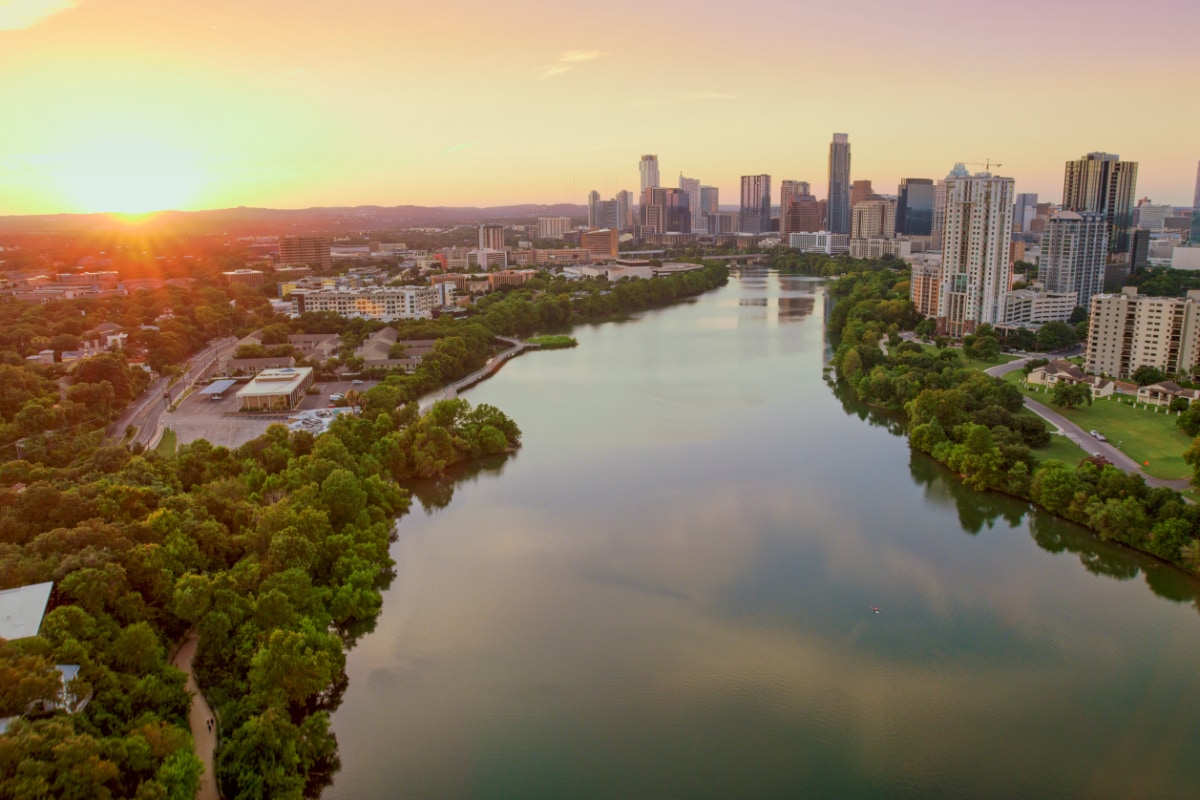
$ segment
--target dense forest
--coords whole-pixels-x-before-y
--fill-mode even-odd
[[[1200,506],[1186,503],[1176,490],[1148,487],[1143,478],[1086,458],[1076,465],[1036,458],[1035,449],[1049,440],[1044,422],[1021,414],[1023,397],[1013,385],[963,366],[955,351],[929,352],[916,343],[899,341],[896,332],[913,328],[915,315],[908,297],[908,275],[886,270],[846,275],[832,287],[837,300],[827,323],[837,346],[834,359],[837,380],[864,402],[904,410],[911,446],[957,472],[968,486],[980,490],[992,489],[1033,501],[1054,513],[1092,529],[1103,538],[1118,541],[1194,571],[1200,571]],[[985,328],[964,343],[968,348],[992,334]],[[879,344],[889,344],[885,355]]]

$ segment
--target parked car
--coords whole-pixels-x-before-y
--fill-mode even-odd
[[[352,379],[352,384],[362,384],[363,382],[362,380],[358,379],[354,379],[353,381]]]
[[[1098,431],[1094,429],[1090,431],[1090,435],[1091,435],[1099,441],[1103,442],[1107,441],[1106,437]]]
[[[334,393],[330,395],[329,399],[334,402],[339,401],[344,399],[344,395],[341,393]]]

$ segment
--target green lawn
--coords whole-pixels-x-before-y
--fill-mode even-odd
[[[177,441],[176,433],[170,428],[165,429],[158,445],[156,446],[155,451],[164,456],[170,457],[174,455],[176,451]]]
[[[940,349],[935,345],[926,343],[920,343],[925,350],[929,352],[938,353],[945,351],[957,352],[960,356],[960,362],[962,366],[980,371],[1016,360],[1022,357],[1001,353],[996,360],[991,362],[966,358],[962,356],[962,347],[948,347]]]
[[[1024,375],[1019,370],[1006,375],[1005,379],[1021,387],[1023,393],[1050,407],[1087,431],[1094,429],[1105,435],[1110,443],[1141,464],[1146,474],[1165,479],[1191,478],[1191,468],[1183,461],[1182,454],[1193,441],[1176,427],[1176,415],[1162,410],[1135,408],[1117,399],[1103,399],[1095,401],[1092,405],[1074,409],[1064,409],[1053,406],[1050,401],[1050,392],[1031,390],[1020,385]]]

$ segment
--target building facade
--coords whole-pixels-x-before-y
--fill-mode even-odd
[[[308,292],[294,292],[292,296],[292,308],[295,315],[311,312],[329,311],[348,318],[374,319],[386,322],[402,319],[429,318],[440,303],[439,291],[434,287],[408,286],[365,289],[359,290],[328,290]]]
[[[659,187],[660,183],[659,178],[659,171],[657,155],[642,155],[640,163],[640,191],[643,196],[647,189]]]
[[[850,239],[887,238],[894,238],[896,232],[895,227],[895,213],[896,205],[894,201],[882,199],[868,199],[855,204],[852,211]]]
[[[852,212],[854,206],[861,202],[875,198],[871,180],[860,179],[852,181],[851,185],[850,202]]]
[[[616,258],[618,254],[618,233],[614,228],[593,230],[583,233],[581,237],[581,249],[587,250],[593,260],[602,260]]]
[[[848,134],[842,133],[835,133],[830,145],[828,169],[828,228],[832,233],[850,234],[850,217],[851,209],[850,194],[851,180],[850,176],[851,156]]]
[[[904,178],[898,188],[895,216],[895,230],[897,235],[920,236],[930,236],[932,229],[935,194],[934,182],[930,179],[914,178]]]
[[[1136,189],[1137,163],[1120,160],[1118,155],[1099,152],[1093,152],[1067,163],[1065,167],[1062,209],[1077,212],[1087,211],[1104,214],[1109,226],[1108,243],[1110,255],[1129,253],[1133,203]]]
[[[740,232],[761,233],[769,232],[771,228],[771,182],[769,174],[741,176],[741,202],[740,209],[741,219]]]
[[[316,269],[332,269],[331,240],[325,237],[281,236],[279,243],[279,263],[285,265],[305,264]]]
[[[1042,235],[1038,279],[1048,292],[1071,293],[1076,296],[1078,305],[1088,308],[1092,297],[1103,290],[1108,249],[1107,245],[1108,223],[1101,213],[1060,211],[1051,215]]]
[[[643,194],[640,208],[641,218],[641,236],[668,233],[690,233],[691,217],[687,194],[681,190],[657,187],[647,188]]]
[[[937,319],[937,332],[957,338],[972,333],[982,324],[998,325],[1003,319],[1003,295],[1009,288],[1009,246],[1012,229],[1013,179],[994,176],[987,172],[965,177],[947,177],[942,256],[942,274]]]
[[[1141,366],[1152,366],[1168,374],[1189,373],[1200,361],[1200,291],[1189,291],[1186,297],[1155,297],[1138,295],[1137,287],[1123,287],[1121,294],[1099,294],[1092,298],[1086,361],[1088,373],[1126,379]]]
[[[845,234],[838,234],[827,231],[819,231],[817,232],[808,232],[794,233],[789,236],[788,247],[806,252],[833,254],[843,254],[849,252],[849,236]]]
[[[1015,328],[1035,326],[1054,321],[1066,323],[1077,304],[1077,298],[1074,292],[1058,292],[1024,289],[1007,292],[1004,298],[1002,325]]]
[[[883,238],[853,238],[849,239],[849,255],[855,258],[866,259],[878,259],[888,255],[902,259],[911,255],[912,251],[912,242],[907,239]]]
[[[1015,233],[1029,232],[1031,224],[1037,215],[1038,195],[1034,192],[1017,194],[1014,206],[1014,223],[1013,228]]]
[[[701,206],[701,183],[699,179],[686,178],[681,173],[679,179],[679,187],[688,197],[691,220],[690,227],[693,232],[707,227],[702,221],[703,212]]]
[[[562,239],[564,235],[572,226],[570,217],[543,217],[538,219],[538,237],[544,239]]]
[[[501,224],[481,224],[478,229],[478,249],[483,250],[505,250],[505,226]]]
[[[936,317],[940,295],[941,271],[940,263],[913,262],[911,267],[910,288],[910,298],[914,304],[916,311],[926,317]]]

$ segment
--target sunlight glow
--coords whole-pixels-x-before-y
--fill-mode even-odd
[[[79,148],[59,157],[56,183],[63,198],[73,211],[137,214],[179,207],[195,197],[203,181],[203,173],[191,157],[160,142],[135,136],[93,138]]]

